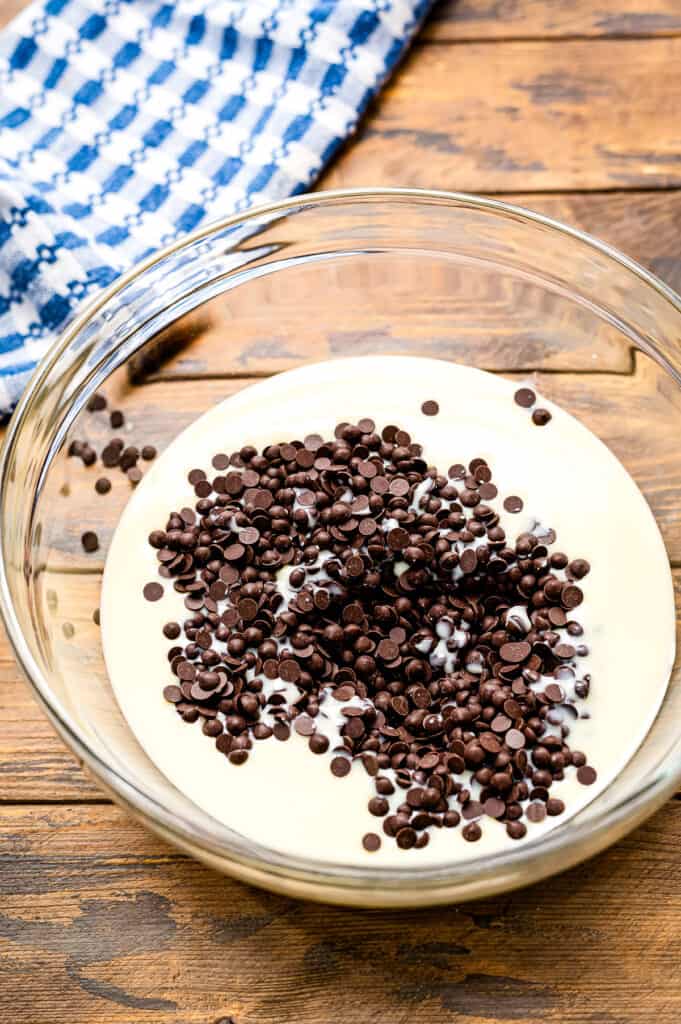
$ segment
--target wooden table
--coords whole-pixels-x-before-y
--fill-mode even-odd
[[[23,685],[4,638],[0,642],[0,1020],[9,1024],[314,1024],[540,1022],[556,1024],[675,1024],[681,1015],[681,804],[675,799],[648,823],[604,855],[548,883],[483,903],[411,913],[360,913],[301,904],[243,887],[192,863],[148,834],[102,797],[49,727]],[[681,289],[681,3],[673,0],[463,0],[440,5],[407,60],[321,186],[410,185],[502,194],[594,233],[621,247]],[[0,23],[24,4],[20,0],[1,3]]]

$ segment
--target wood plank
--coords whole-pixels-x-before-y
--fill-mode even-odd
[[[76,758],[64,745],[41,710],[20,673],[7,639],[4,628],[0,627],[0,718],[2,725],[0,732],[0,801],[31,801],[78,800],[101,797],[102,793],[81,768]]]
[[[678,241],[681,234],[681,191],[635,192],[622,191],[603,193],[566,193],[562,194],[522,193],[503,196],[506,201],[547,215],[609,243],[640,263],[677,291],[681,291],[681,248]]]
[[[681,32],[681,15],[677,0],[600,0],[596,5],[590,0],[576,0],[572,4],[561,0],[447,0],[436,5],[425,26],[423,34],[426,39],[439,41],[502,40],[525,38],[601,37],[656,36],[674,35]]]
[[[681,182],[681,156],[676,112],[681,98],[681,37],[647,40],[591,40],[552,42],[473,43],[456,47],[417,43],[401,70],[380,96],[360,132],[322,179],[324,188],[395,184],[479,192],[497,192],[678,186]]]
[[[180,856],[110,806],[8,807],[0,809],[2,909],[0,913],[0,1020],[50,1024],[208,1024],[316,1024],[341,1020],[349,1024],[385,1021],[436,1024],[463,1020],[469,1024],[677,1024],[681,1010],[681,869],[677,852],[681,841],[681,804],[673,800],[654,818],[608,852],[553,880],[509,895],[464,906],[401,913],[359,912],[305,904],[260,892],[227,880]]]

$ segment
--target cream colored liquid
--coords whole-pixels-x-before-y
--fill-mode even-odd
[[[464,859],[516,845],[499,822],[484,817],[480,842],[466,843],[459,828],[432,830],[427,848],[402,850],[382,833],[381,820],[368,813],[367,802],[375,793],[373,782],[358,762],[345,778],[335,778],[328,768],[332,754],[312,755],[304,738],[294,733],[288,742],[256,741],[245,765],[233,766],[201,731],[200,724],[186,725],[161,695],[164,685],[173,682],[166,655],[170,643],[162,635],[163,623],[188,617],[182,598],[166,582],[164,598],[153,604],[142,598],[143,585],[158,578],[156,554],[146,540],[152,529],[163,528],[169,512],[197,501],[186,474],[195,466],[210,472],[212,455],[252,444],[259,447],[316,433],[332,438],[335,424],[371,416],[379,428],[395,422],[424,447],[424,459],[445,474],[450,465],[480,456],[488,461],[500,496],[492,502],[510,541],[538,522],[557,531],[556,549],[588,560],[593,568],[582,584],[586,600],[570,615],[583,625],[590,654],[580,660],[580,669],[592,675],[591,694],[579,707],[590,715],[570,724],[569,746],[585,752],[599,777],[590,788],[578,784],[573,768],[550,791],[566,803],[564,815],[528,825],[524,843],[565,822],[610,783],[638,747],[653,721],[667,685],[675,653],[675,613],[670,569],[658,527],[638,488],[611,452],[576,419],[541,398],[554,417],[546,427],[533,426],[530,413],[513,402],[516,385],[494,375],[451,363],[406,357],[367,357],[313,365],[262,381],[210,409],[177,437],[146,474],[123,513],[109,551],[102,588],[101,621],[106,663],[119,704],[141,745],[169,780],[210,815],[250,839],[282,852],[343,864],[424,865]],[[330,697],[322,702],[318,728],[333,736],[341,705]],[[520,514],[505,513],[501,502],[506,495],[521,495],[525,507]],[[381,850],[367,854],[360,841],[366,832],[381,834]],[[420,411],[423,401],[437,400],[440,414],[429,418]],[[403,799],[400,791],[391,800],[395,805]],[[279,577],[286,593],[286,570]]]

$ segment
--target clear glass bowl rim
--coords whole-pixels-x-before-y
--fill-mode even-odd
[[[19,624],[9,585],[3,529],[0,534],[0,611],[10,643],[22,673],[59,735],[111,796],[160,835],[206,862],[254,883],[314,899],[362,904],[361,891],[371,889],[373,905],[423,905],[486,895],[531,883],[575,864],[605,848],[655,811],[681,782],[681,733],[654,776],[637,786],[598,819],[545,835],[540,841],[461,863],[408,868],[351,867],[289,857],[253,844],[248,856],[226,843],[216,843],[210,833],[190,820],[182,820],[94,752],[70,715],[51,691],[49,681],[35,660]],[[0,495],[4,494],[12,454],[34,400],[49,373],[93,316],[124,288],[173,253],[220,232],[272,215],[292,215],[305,208],[357,202],[403,202],[450,205],[515,218],[567,237],[595,251],[634,276],[668,302],[678,314],[681,334],[681,296],[654,275],[612,246],[548,216],[496,199],[449,191],[409,188],[370,187],[309,193],[266,204],[212,222],[188,234],[133,267],[83,306],[38,364],[8,426],[0,460]],[[0,510],[0,527],[7,510],[3,501]]]

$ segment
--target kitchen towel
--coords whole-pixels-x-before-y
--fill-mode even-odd
[[[175,0],[40,0],[27,8],[0,35],[0,417],[12,411],[36,363],[83,299],[112,282],[121,271],[199,225],[259,203],[305,191],[353,129],[372,98],[398,62],[433,0]]]

